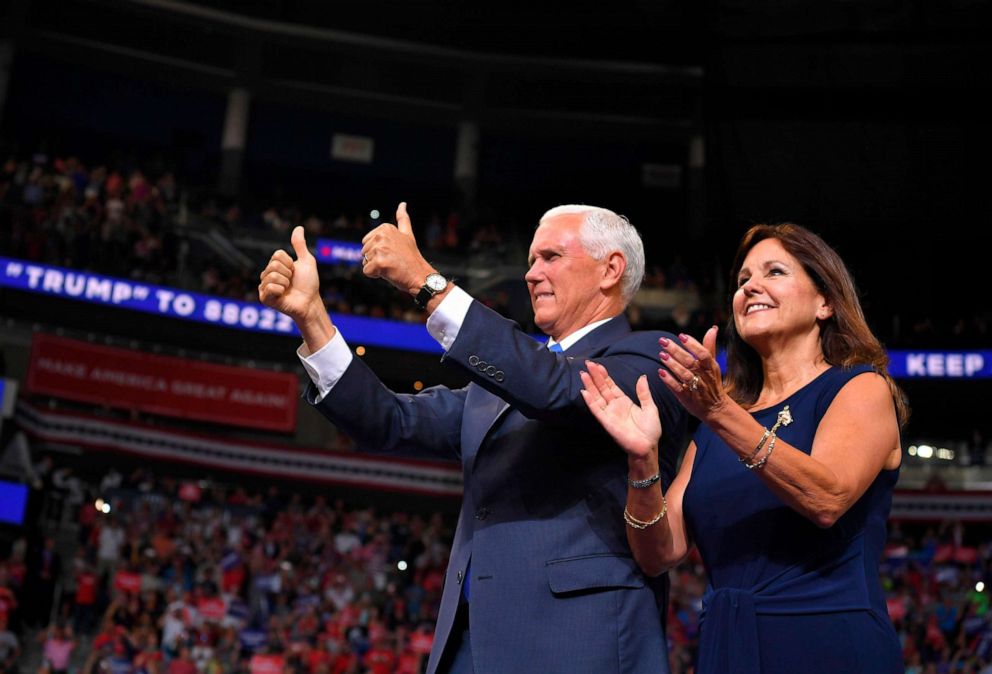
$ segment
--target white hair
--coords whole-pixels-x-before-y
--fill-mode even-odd
[[[538,227],[553,218],[563,215],[585,214],[580,229],[580,240],[587,253],[595,260],[601,260],[614,251],[622,252],[626,260],[626,266],[621,281],[621,297],[625,306],[630,302],[640,286],[644,276],[645,258],[643,243],[639,233],[626,217],[604,208],[594,206],[573,204],[557,206],[547,211],[540,219]]]

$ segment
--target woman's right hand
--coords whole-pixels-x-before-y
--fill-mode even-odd
[[[586,361],[587,372],[579,372],[584,387],[581,393],[592,414],[620,446],[633,458],[642,459],[656,454],[662,431],[658,410],[652,398],[646,374],[639,377],[636,383],[636,391],[640,405],[635,404],[615,383],[604,366],[591,361]]]

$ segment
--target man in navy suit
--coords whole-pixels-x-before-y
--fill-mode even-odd
[[[298,353],[312,380],[305,397],[366,451],[459,459],[463,465],[464,497],[447,572],[428,672],[446,674],[658,673],[668,671],[664,625],[668,578],[647,579],[632,560],[622,516],[627,491],[626,458],[593,419],[581,398],[579,374],[588,358],[604,364],[623,389],[646,373],[662,418],[661,479],[666,489],[673,476],[687,421],[683,410],[657,376],[660,333],[632,332],[623,313],[643,277],[644,255],[640,236],[627,220],[606,209],[584,206],[557,207],[544,215],[534,235],[526,277],[537,324],[552,339],[543,346],[440,275],[419,253],[404,203],[398,206],[395,225],[383,223],[363,239],[364,274],[388,280],[430,314],[426,327],[446,351],[443,361],[464,371],[473,382],[459,391],[437,386],[415,395],[391,393],[351,351],[335,328],[320,299],[316,266],[298,226],[291,236],[297,259],[277,250],[261,275],[261,301],[293,317],[305,341]]]

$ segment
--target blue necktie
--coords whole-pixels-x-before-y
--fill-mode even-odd
[[[471,559],[470,559],[466,567],[465,575],[462,587],[462,593],[466,601],[469,601],[470,591]],[[555,353],[562,353],[563,349],[560,343],[555,343],[548,346],[548,350]]]

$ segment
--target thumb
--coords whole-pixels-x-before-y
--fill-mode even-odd
[[[647,375],[641,375],[638,379],[635,386],[637,396],[642,410],[654,408],[654,403],[648,382]]]
[[[717,340],[718,328],[715,324],[705,333],[703,340],[703,346],[715,359],[717,355]]]
[[[301,225],[294,228],[291,237],[291,243],[298,260],[306,259],[310,254],[306,244],[304,229]]]
[[[401,202],[398,207],[396,213],[396,226],[400,232],[414,238],[411,221],[407,211],[406,202]]]

